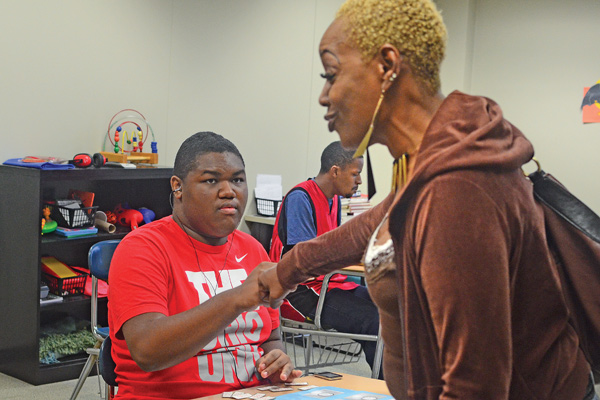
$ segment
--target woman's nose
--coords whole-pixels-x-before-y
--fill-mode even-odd
[[[319,103],[321,106],[328,107],[329,105],[328,92],[329,88],[329,84],[327,83],[325,83],[319,97]]]

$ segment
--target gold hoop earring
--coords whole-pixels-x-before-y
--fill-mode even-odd
[[[359,145],[352,158],[357,158],[362,156],[367,148],[372,134],[374,129],[374,124],[384,97],[385,92],[386,91],[382,90],[380,97],[378,101],[374,112],[372,118],[369,128],[363,139]]]
[[[371,123],[368,130],[363,139],[359,145],[352,158],[357,158],[363,156],[365,151],[368,146],[372,132],[373,134],[375,120],[377,116],[382,102],[384,97],[385,91],[386,90],[382,90],[381,94],[372,117]],[[397,73],[392,73],[392,75],[389,79],[390,82],[393,82],[397,77]]]

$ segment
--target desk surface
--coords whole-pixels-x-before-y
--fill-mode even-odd
[[[365,272],[364,267],[363,265],[350,265],[352,266],[345,267],[341,269],[341,271],[348,272],[364,273]]]
[[[247,214],[243,217],[246,222],[263,224],[270,225],[274,225],[276,217],[271,217],[263,216],[255,214]],[[352,216],[344,215],[342,217],[342,224],[346,222],[352,218]]]
[[[365,391],[382,394],[391,395],[385,383],[385,381],[348,374],[341,373],[343,379],[331,381],[321,379],[314,376],[307,376],[296,379],[296,382],[306,382],[310,385],[336,387],[353,390],[361,391]],[[264,393],[268,396],[274,397],[299,391],[296,387],[291,386],[294,390],[294,392],[290,391],[280,392],[262,392],[254,388],[239,389],[246,393]],[[210,400],[222,400],[223,398],[221,394],[195,399]]]
[[[248,214],[244,216],[244,220],[247,222],[251,222],[264,224],[269,225],[274,225],[275,221],[275,217],[270,217],[253,214]]]

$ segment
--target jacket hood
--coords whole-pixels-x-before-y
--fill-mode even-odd
[[[470,169],[491,170],[503,172],[519,169],[533,157],[533,146],[524,136],[520,130],[504,119],[500,106],[492,100],[484,97],[473,96],[455,91],[446,97],[431,122],[424,136],[415,164],[414,183],[423,183],[432,179],[436,176],[453,170]]]

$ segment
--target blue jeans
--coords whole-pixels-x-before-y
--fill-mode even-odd
[[[359,286],[352,290],[332,289],[327,292],[321,318],[321,323],[323,327],[328,329],[332,328],[338,331],[359,334],[377,335],[379,331],[379,314],[376,306],[372,301],[365,286]],[[287,295],[287,300],[300,312],[314,321],[318,295],[304,285],[299,285],[297,290]],[[377,345],[375,341],[358,341],[362,346],[367,362],[372,369]],[[381,371],[378,379],[384,379]]]

